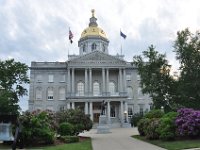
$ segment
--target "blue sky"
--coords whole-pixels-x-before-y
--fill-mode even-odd
[[[0,59],[5,60],[13,57],[16,61],[20,61],[30,66],[31,61],[67,61],[68,49],[70,54],[79,54],[78,45],[77,43],[84,28],[88,27],[89,19],[91,16],[91,8],[96,10],[95,16],[97,17],[98,24],[106,33],[110,41],[109,52],[111,55],[115,55],[120,52],[120,46],[123,45],[123,53],[127,61],[132,61],[132,56],[141,54],[142,51],[146,50],[148,46],[152,44],[156,46],[156,50],[162,53],[166,53],[168,58],[175,71],[178,67],[178,63],[175,59],[172,46],[175,39],[177,31],[182,30],[188,27],[193,32],[200,29],[200,0],[123,0],[70,0],[0,0]],[[20,105],[24,111],[28,108],[28,97],[21,98]],[[69,26],[74,35],[74,43],[70,46],[68,39],[68,30]],[[120,39],[120,28],[127,36],[126,40]]]

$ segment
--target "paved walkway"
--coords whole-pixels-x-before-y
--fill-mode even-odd
[[[97,129],[93,129],[88,132],[86,132],[79,135],[84,136],[91,137],[92,141],[93,150],[166,150],[162,148],[161,148],[145,142],[132,138],[131,135],[135,135],[139,133],[138,132],[136,128],[117,128],[113,129],[110,129],[111,133],[105,134],[97,134]]]

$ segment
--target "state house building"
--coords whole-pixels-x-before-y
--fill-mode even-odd
[[[152,102],[148,95],[143,95],[139,85],[140,79],[137,73],[137,68],[130,63],[125,61],[122,55],[116,55],[114,56],[109,54],[109,41],[104,31],[97,25],[97,19],[94,15],[94,10],[89,22],[89,26],[85,29],[84,29],[78,42],[79,51],[79,55],[69,55],[69,59],[65,62],[31,62],[30,73],[29,110],[32,111],[38,109],[43,110],[47,109],[55,111],[78,108],[82,109],[87,114],[89,114],[93,122],[98,122],[101,109],[101,104],[103,100],[107,103],[106,113],[112,127],[120,127],[125,119],[136,113],[141,113],[150,109]]]

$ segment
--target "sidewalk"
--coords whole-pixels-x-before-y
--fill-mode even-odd
[[[135,135],[139,133],[138,132],[136,128],[117,128],[113,129],[110,129],[111,133],[105,134],[97,134],[97,129],[93,129],[88,132],[83,133],[79,135],[84,136],[91,137],[93,150],[166,150],[162,148],[161,148],[145,142],[132,138],[131,135]]]

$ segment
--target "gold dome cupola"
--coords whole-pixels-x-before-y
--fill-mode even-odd
[[[91,10],[92,14],[92,17],[90,18],[89,27],[83,30],[80,40],[78,41],[78,45],[80,49],[80,55],[85,54],[89,52],[91,52],[95,50],[101,51],[107,53],[108,53],[107,47],[109,42],[107,37],[103,29],[99,28],[97,22],[97,18],[95,16],[95,10],[93,9]]]

